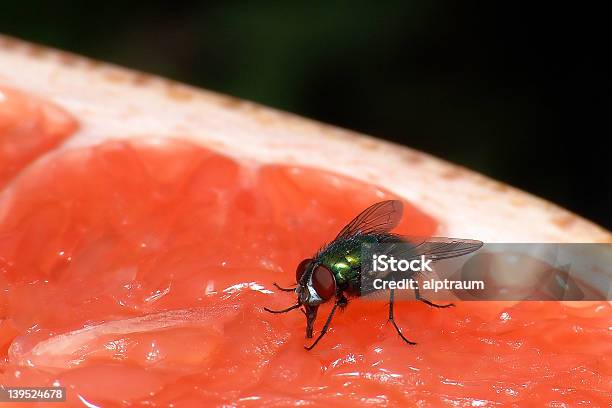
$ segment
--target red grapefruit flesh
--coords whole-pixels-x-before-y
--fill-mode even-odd
[[[76,129],[77,123],[74,119],[57,106],[34,97],[5,87],[0,87],[0,188],[22,168],[37,157],[53,148],[70,135]]]
[[[66,385],[71,404],[147,404],[157,406],[200,406],[204,404],[275,405],[315,404],[352,405],[424,405],[489,406],[499,402],[522,405],[608,405],[612,390],[612,309],[608,303],[590,303],[580,309],[556,302],[488,303],[463,302],[453,309],[437,310],[420,303],[398,303],[395,314],[406,335],[420,344],[411,348],[401,341],[387,321],[387,304],[356,299],[335,319],[329,333],[311,353],[303,350],[305,318],[299,311],[279,316],[264,313],[262,306],[278,308],[294,303],[294,294],[278,293],[270,282],[291,283],[296,265],[334,237],[341,227],[368,204],[394,196],[372,185],[322,171],[301,167],[242,163],[187,142],[169,140],[141,142],[113,141],[96,146],[52,153],[25,169],[0,196],[0,318],[1,384],[17,385]],[[438,222],[406,201],[406,214],[397,232],[409,234],[433,234]]]
[[[612,234],[552,204],[422,153],[212,93],[0,36],[0,82],[51,99],[54,104],[5,88],[0,106],[0,189],[0,268],[0,385],[65,385],[70,406],[147,405],[151,406],[276,405],[492,406],[501,403],[523,406],[607,406],[612,398],[611,337],[612,311],[609,303],[465,302],[450,310],[433,310],[422,304],[398,303],[395,314],[406,335],[420,344],[408,348],[386,321],[386,304],[356,300],[334,320],[331,331],[312,352],[303,351],[305,318],[297,311],[279,317],[262,312],[262,306],[281,307],[294,303],[293,295],[276,292],[269,282],[292,283],[297,263],[335,235],[343,224],[372,202],[393,196],[374,185],[388,187],[422,209],[409,205],[398,233],[431,233],[507,242],[610,242]],[[177,135],[196,144],[169,140]],[[135,134],[149,141],[135,143]],[[226,156],[201,148],[203,144]]]

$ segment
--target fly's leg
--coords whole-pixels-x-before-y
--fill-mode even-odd
[[[336,302],[333,307],[325,323],[321,332],[314,342],[309,346],[304,346],[305,349],[309,351],[313,349],[316,345],[327,332],[335,312],[338,307],[344,308],[348,302],[344,296],[341,296]]]
[[[285,288],[281,287],[275,282],[272,284],[278,289],[285,292],[293,292],[296,291],[292,288]]]
[[[269,309],[266,307],[264,307],[264,310],[270,313],[278,314],[281,313],[285,313],[298,308],[301,306],[298,302],[298,304],[294,305],[282,310],[273,310]]]
[[[437,308],[444,308],[453,307],[456,306],[452,303],[442,305],[436,304],[426,299],[421,297],[420,294],[418,287],[415,287],[414,289],[416,300],[420,301],[430,306]]]
[[[390,290],[389,312],[389,321],[391,321],[396,330],[399,335],[407,344],[412,345],[416,345],[417,343],[411,341],[406,338],[402,333],[400,329],[396,323],[394,319],[394,313],[393,309],[394,303],[394,289]]]

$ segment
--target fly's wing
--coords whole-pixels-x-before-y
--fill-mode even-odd
[[[397,200],[387,200],[375,204],[367,208],[342,229],[336,238],[336,240],[350,237],[358,234],[379,233],[389,232],[398,225],[402,217],[403,209],[403,205],[401,201]]]
[[[423,255],[435,262],[440,260],[458,257],[471,253],[479,249],[483,246],[483,242],[476,240],[455,238],[437,237],[426,237],[398,236],[404,241],[408,243],[407,250],[403,255],[409,259],[417,258]]]
[[[393,280],[397,278],[396,274],[389,269],[382,270],[374,268],[373,261],[373,255],[379,256],[383,255],[392,256],[397,259],[401,258],[403,254],[411,254],[410,249],[412,245],[404,240],[401,236],[395,234],[383,233],[376,234],[376,243],[368,243],[362,244],[361,253],[362,259],[360,265],[360,292],[361,296],[367,295],[378,291],[374,287],[374,281],[378,279],[387,280]],[[413,255],[409,255],[404,258],[411,258]]]
[[[377,256],[384,255],[391,256],[398,260],[403,259],[408,261],[419,258],[423,255],[429,260],[433,262],[451,258],[459,257],[473,252],[484,246],[481,241],[466,239],[438,237],[423,237],[405,236],[394,234],[381,234],[377,236],[377,246],[366,253],[366,258],[371,252]],[[362,272],[371,279],[388,277],[392,273],[389,271],[378,271],[374,272],[367,260],[362,267]]]

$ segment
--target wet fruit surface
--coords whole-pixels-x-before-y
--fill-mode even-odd
[[[76,129],[78,122],[62,110],[54,105],[18,91],[4,87],[0,87],[0,188],[22,168],[37,157],[56,146]]]
[[[0,383],[14,386],[59,384],[68,387],[68,400],[73,406],[137,404],[152,406],[253,405],[417,405],[490,406],[497,402],[533,406],[607,406],[612,397],[612,311],[609,303],[588,303],[579,308],[556,302],[488,303],[462,302],[452,309],[438,310],[408,301],[396,304],[396,317],[406,336],[420,344],[411,348],[401,341],[388,322],[386,303],[352,299],[346,311],[337,315],[329,333],[311,353],[303,350],[305,318],[298,310],[282,316],[264,313],[263,306],[279,308],[293,304],[295,295],[276,291],[270,283],[292,284],[297,264],[335,236],[344,224],[371,203],[393,196],[379,188],[321,171],[281,165],[258,166],[239,162],[182,141],[112,142],[89,148],[53,153],[25,169],[0,195]],[[396,231],[408,234],[434,234],[438,223],[407,202],[404,219]],[[327,310],[324,306],[315,329],[320,330]]]

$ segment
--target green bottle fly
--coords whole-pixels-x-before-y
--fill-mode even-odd
[[[369,245],[383,244],[388,252],[398,248],[409,248],[407,252],[403,249],[404,258],[414,259],[424,255],[433,261],[465,255],[478,249],[483,245],[481,241],[438,237],[422,238],[402,236],[389,232],[398,225],[402,217],[403,205],[400,200],[389,200],[374,204],[362,212],[343,228],[333,241],[321,249],[312,257],[303,260],[296,269],[296,289],[282,288],[274,284],[280,290],[297,293],[297,304],[282,310],[263,309],[272,313],[284,313],[302,307],[307,320],[306,337],[313,338],[313,328],[319,305],[334,299],[334,304],[320,334],[310,346],[305,346],[306,350],[311,350],[327,332],[336,309],[346,307],[349,298],[362,296],[369,291],[362,286],[364,279],[364,271],[369,274],[370,270],[363,260],[363,250]],[[389,318],[401,338],[407,343],[412,345],[417,344],[405,338],[395,321],[393,314],[394,291],[390,289]],[[454,304],[437,305],[421,297],[416,289],[416,299],[435,307],[444,308]],[[384,273],[381,277],[388,278]]]

